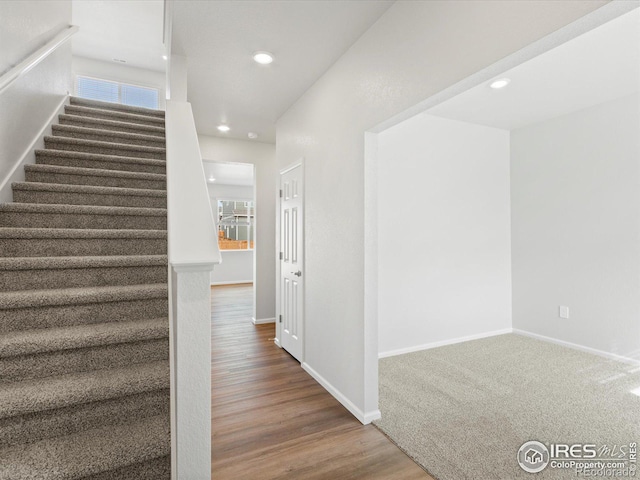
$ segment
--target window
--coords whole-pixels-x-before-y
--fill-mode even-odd
[[[255,220],[255,210],[252,201],[218,200],[218,241],[220,250],[250,250],[254,248]]]
[[[117,103],[154,109],[158,109],[158,89],[131,85],[122,83],[82,76],[77,76],[77,96],[82,98]]]

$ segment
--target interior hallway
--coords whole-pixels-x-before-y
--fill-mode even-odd
[[[254,326],[251,322],[252,285],[212,287],[212,480],[223,480],[245,478],[256,480],[283,479],[361,479],[434,480],[372,425],[363,426],[341,405],[300,367],[297,361],[273,344],[274,324]]]

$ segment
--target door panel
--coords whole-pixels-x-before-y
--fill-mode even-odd
[[[281,323],[280,340],[282,347],[298,360],[302,361],[303,350],[304,302],[304,282],[303,247],[304,243],[303,230],[303,167],[299,165],[281,174],[280,183],[282,195],[280,205],[281,227],[281,246],[282,250],[281,271],[280,305]]]

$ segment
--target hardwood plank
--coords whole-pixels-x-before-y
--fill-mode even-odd
[[[434,480],[372,425],[363,426],[338,402],[301,368],[298,362],[273,344],[274,324],[254,326],[251,322],[252,302],[252,285],[212,286],[212,480],[250,479],[255,480],[288,479],[321,480],[327,479],[352,480],[427,480]]]

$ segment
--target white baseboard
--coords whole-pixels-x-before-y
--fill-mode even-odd
[[[266,324],[275,323],[276,319],[274,318],[276,317],[270,318],[257,319],[252,317],[252,323],[255,325],[262,324]]]
[[[211,282],[210,285],[213,286],[236,285],[241,284],[253,284],[253,280],[243,280],[241,281],[231,281]]]
[[[509,328],[473,335],[435,342],[394,350],[379,353],[378,358],[384,358],[399,355],[445,346],[464,342],[474,340],[505,334],[512,333],[513,329]]]
[[[381,418],[381,415],[379,410],[368,412],[364,412],[357,407],[343,394],[329,382],[311,367],[307,363],[303,362],[301,365],[304,370],[310,375],[337,400],[353,415],[363,424],[368,424],[372,421]]]
[[[640,366],[640,360],[629,357],[622,356],[608,352],[561,340],[518,329],[513,329],[513,333],[562,346],[584,352],[589,353],[609,359],[636,366]]]
[[[274,343],[278,348],[282,348],[281,344],[278,338],[274,338]]]
[[[13,198],[11,184],[14,182],[24,181],[24,165],[35,163],[35,157],[34,150],[44,148],[44,137],[51,134],[51,126],[56,123],[59,114],[63,113],[64,107],[69,101],[69,95],[66,95],[56,107],[38,133],[24,151],[8,174],[0,184],[0,203],[11,203]]]

